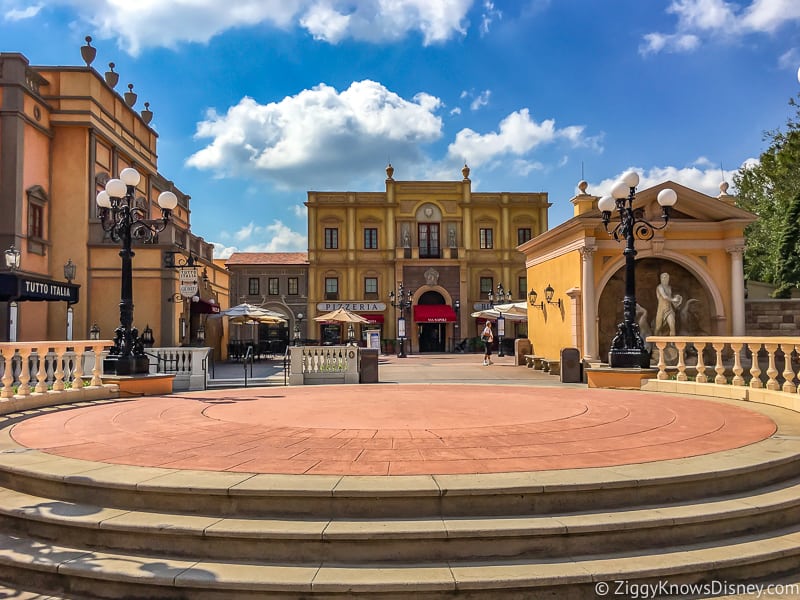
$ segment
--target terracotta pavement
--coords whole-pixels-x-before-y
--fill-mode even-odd
[[[773,435],[776,426],[769,418],[734,404],[683,396],[558,385],[557,379],[512,385],[485,385],[487,370],[497,379],[503,366],[485,368],[455,360],[449,367],[441,361],[434,363],[439,377],[452,377],[462,370],[464,383],[428,383],[271,387],[184,393],[66,409],[41,415],[15,425],[11,434],[19,444],[57,455],[106,463],[186,469],[285,474],[418,475],[510,472],[611,466],[696,456],[748,445]],[[420,359],[401,363],[415,370],[410,379],[425,379],[424,362]],[[526,369],[505,363],[509,378],[519,378]]]

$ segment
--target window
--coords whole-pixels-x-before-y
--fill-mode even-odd
[[[364,228],[364,249],[378,249],[378,232],[377,228]]]
[[[296,277],[288,277],[288,295],[299,295],[299,279]]]
[[[28,209],[28,237],[39,239],[39,240],[44,239],[44,207],[41,205],[30,201]]]
[[[481,249],[493,249],[493,228],[479,228],[479,240]]]
[[[485,293],[488,299],[488,294],[493,292],[493,278],[489,277],[480,277],[480,294],[482,297]]]
[[[378,294],[378,281],[376,277],[366,277],[364,280],[364,288],[365,298],[372,299],[377,298]]]
[[[437,258],[440,256],[439,241],[439,223],[420,223],[418,226],[419,252],[420,258]]]
[[[518,240],[517,244],[520,245],[530,240],[532,236],[531,233],[531,228],[518,228],[517,232],[518,234]]]
[[[527,296],[527,277],[519,277],[518,282],[519,288],[519,297],[521,300],[525,300]]]
[[[325,228],[325,249],[338,249],[338,228]]]
[[[279,295],[280,291],[279,290],[279,279],[272,277],[268,278],[268,295]]]
[[[259,278],[249,278],[248,283],[248,295],[257,295],[260,293]]]
[[[338,282],[338,278],[332,277],[325,277],[325,292],[326,300],[334,300],[338,299],[339,291]]]

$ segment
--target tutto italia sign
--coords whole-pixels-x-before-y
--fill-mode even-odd
[[[2,273],[0,277],[0,300],[12,301],[65,301],[73,304],[78,302],[78,295],[79,285],[22,275],[14,273]]]
[[[354,312],[381,312],[386,310],[386,304],[381,302],[349,301],[344,302],[321,302],[317,304],[317,310],[323,312],[329,312],[341,308]]]

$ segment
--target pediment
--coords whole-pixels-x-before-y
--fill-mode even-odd
[[[666,181],[655,186],[637,192],[634,208],[642,208],[647,216],[654,217],[660,215],[661,209],[657,201],[657,196],[660,191],[666,188],[672,188],[679,195],[676,205],[670,210],[671,219],[690,220],[705,222],[719,222],[733,220],[750,222],[756,219],[755,215],[722,199],[710,196],[672,181]]]

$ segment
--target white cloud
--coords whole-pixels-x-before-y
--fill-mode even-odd
[[[135,3],[118,0],[51,0],[50,5],[71,7],[77,14],[77,20],[89,25],[98,39],[116,39],[120,48],[135,56],[145,47],[173,47],[183,43],[206,43],[215,36],[234,28],[267,25],[282,29],[301,27],[317,39],[335,44],[345,38],[378,43],[401,39],[412,33],[420,33],[424,45],[441,43],[466,33],[466,15],[476,0],[320,0],[241,0],[223,5],[217,0],[193,0],[189,2],[165,2],[161,0],[139,0]],[[35,7],[6,12],[5,19],[16,20],[33,16]]]
[[[652,32],[645,35],[639,51],[643,54],[656,53],[662,51],[676,52],[693,50],[700,46],[700,36],[741,36],[754,33],[772,33],[787,23],[800,20],[800,3],[796,0],[751,0],[750,4],[743,7],[737,4],[723,0],[673,0],[666,11],[677,16],[678,21],[675,33]]]
[[[483,5],[484,11],[481,16],[480,34],[484,35],[488,34],[491,25],[494,21],[502,18],[502,12],[496,9],[494,3],[490,0],[484,0]]]
[[[448,113],[452,116],[456,115],[460,115],[462,111],[460,107],[455,107]]]
[[[210,110],[206,120],[198,123],[196,139],[212,139],[210,143],[187,159],[187,164],[199,169],[215,171],[220,176],[256,176],[268,179],[288,188],[309,189],[309,186],[346,184],[362,174],[364,169],[373,169],[378,157],[390,157],[413,163],[422,160],[421,146],[441,137],[442,121],[435,113],[441,105],[440,99],[421,92],[411,100],[406,100],[373,80],[353,83],[342,93],[324,83],[277,102],[264,105],[246,97],[222,115]]]
[[[789,69],[794,70],[800,66],[800,49],[796,48],[792,48],[780,56],[778,60],[778,66],[783,69]]]
[[[35,4],[22,9],[9,9],[4,15],[4,19],[7,21],[20,21],[35,17],[40,12],[43,7],[43,4]]]
[[[307,218],[308,214],[308,208],[305,204],[296,205],[292,206],[292,210],[295,216],[301,218]]]
[[[601,151],[600,140],[596,137],[585,137],[583,126],[570,126],[560,129],[556,128],[554,119],[548,119],[539,123],[531,118],[529,110],[525,108],[510,114],[501,121],[497,131],[481,134],[467,128],[458,132],[454,141],[448,148],[448,156],[452,159],[465,157],[470,166],[488,165],[492,169],[500,164],[500,160],[505,158],[518,159],[526,162],[530,160],[528,155],[541,145],[559,142],[564,142],[574,147],[591,147],[597,151]],[[538,163],[530,163],[536,168]]]
[[[457,35],[465,35],[465,17],[474,0],[438,0],[434,2],[427,0],[313,0],[300,19],[300,24],[316,38],[334,44],[348,37],[369,42],[385,42],[402,38],[412,32],[420,32],[425,46],[446,41]]]
[[[471,102],[470,107],[471,111],[476,111],[482,107],[488,105],[491,94],[491,90],[484,90]]]
[[[689,52],[697,48],[700,44],[700,40],[696,35],[682,34],[676,34],[668,35],[657,33],[645,34],[643,43],[640,47],[640,53],[646,55],[646,54],[657,53],[663,50],[671,52]]]
[[[226,258],[235,252],[301,252],[307,250],[307,236],[292,230],[282,222],[277,219],[270,224],[262,227],[251,222],[241,228],[235,235],[237,243],[229,246],[219,242],[211,242],[214,246],[214,258]]]
[[[701,157],[695,161],[693,166],[683,168],[671,166],[648,168],[632,167],[621,172],[615,176],[590,185],[587,191],[594,195],[600,196],[610,194],[612,188],[625,172],[632,170],[637,172],[640,177],[639,189],[645,189],[669,180],[711,196],[716,196],[720,194],[719,185],[723,180],[732,184],[734,174],[738,173],[738,168],[733,170],[723,170],[718,166],[714,166],[705,157]],[[748,159],[743,164],[751,164],[758,159]]]

